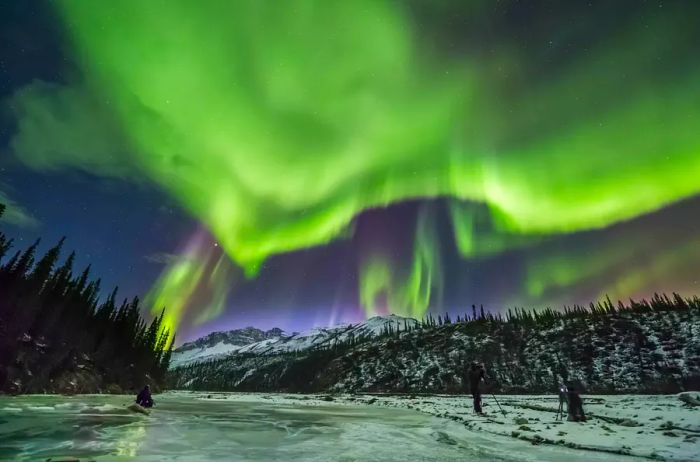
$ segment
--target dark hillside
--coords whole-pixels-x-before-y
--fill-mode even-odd
[[[240,354],[178,368],[169,372],[170,387],[205,390],[285,391],[299,392],[342,391],[461,393],[466,391],[463,376],[467,366],[473,359],[485,362],[492,392],[529,393],[552,392],[561,381],[576,382],[590,393],[668,393],[700,387],[700,298],[684,299],[677,295],[670,297],[658,295],[647,301],[613,304],[609,300],[587,308],[577,307],[561,312],[546,310],[541,312],[518,310],[503,318],[481,313],[452,322],[449,318],[426,319],[415,328],[384,332],[380,337],[336,344],[330,348],[269,355]]]

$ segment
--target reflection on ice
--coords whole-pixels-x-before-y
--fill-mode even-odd
[[[315,461],[400,461],[413,460],[436,461],[463,460],[502,461],[567,460],[605,460],[602,456],[576,453],[560,448],[537,448],[517,441],[490,439],[468,431],[457,423],[406,410],[360,406],[352,407],[325,404],[321,406],[294,405],[252,395],[230,399],[199,399],[196,394],[167,394],[159,397],[157,406],[150,416],[130,413],[125,408],[132,398],[123,396],[44,396],[0,397],[0,459],[46,459],[66,456],[99,460],[132,458],[140,460],[215,460],[259,461],[280,460]]]

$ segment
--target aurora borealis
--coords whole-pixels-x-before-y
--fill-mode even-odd
[[[602,296],[629,297],[660,290],[698,291],[700,183],[700,77],[698,4],[693,2],[555,2],[361,1],[123,1],[95,4],[84,0],[64,0],[43,7],[56,26],[68,68],[58,79],[29,79],[9,92],[5,103],[14,125],[6,150],[17,168],[39,175],[87,174],[94,182],[109,181],[157,189],[196,223],[174,248],[158,248],[156,235],[150,237],[156,251],[176,253],[152,285],[148,299],[156,313],[165,306],[172,327],[235,323],[241,306],[318,322],[304,311],[329,312],[327,320],[351,320],[387,311],[419,317],[427,311],[463,311],[474,302],[498,310],[513,305],[578,303]]]

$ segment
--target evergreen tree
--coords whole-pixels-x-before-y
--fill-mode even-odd
[[[91,269],[91,265],[88,265],[84,270],[79,277],[73,280],[71,286],[71,292],[74,297],[79,297],[80,295],[86,287],[88,281],[89,275]]]
[[[175,336],[174,334],[167,349],[163,355],[160,365],[160,368],[163,373],[167,371],[169,367],[171,359],[173,349],[175,342]]]
[[[37,262],[31,276],[33,282],[42,288],[48,279],[58,259],[65,240],[64,236],[55,246],[48,250],[44,256]]]
[[[45,290],[48,289],[52,296],[59,296],[67,292],[70,281],[72,277],[72,269],[75,258],[75,252],[71,252],[61,267],[58,268],[54,273],[52,277],[45,286]]]
[[[8,240],[4,233],[0,232],[0,260],[1,262],[6,253],[12,245],[12,240]],[[0,202],[0,218],[2,217],[5,211],[5,205]]]
[[[16,265],[20,257],[21,253],[18,249],[15,253],[6,264],[1,267],[0,269],[3,273],[7,274],[11,274],[12,270]]]
[[[13,276],[20,277],[24,277],[27,272],[31,269],[34,263],[34,257],[36,249],[40,242],[40,239],[37,239],[31,246],[24,251],[16,262],[16,264],[10,268],[10,272]]]
[[[7,253],[8,250],[12,247],[13,243],[13,239],[9,239],[2,233],[0,233],[0,263]]]
[[[75,377],[71,380],[53,380],[73,373],[79,361],[82,374],[94,373],[96,379],[89,383],[115,384],[125,389],[141,386],[149,375],[162,384],[170,358],[167,336],[158,336],[164,313],[147,325],[140,312],[140,304],[137,296],[116,310],[116,288],[99,308],[101,279],[90,280],[90,265],[77,277],[73,277],[74,252],[54,271],[65,239],[61,240],[34,264],[34,257],[39,241],[22,251],[0,268],[0,366],[0,392],[30,392],[63,391],[51,388],[60,383],[80,383]],[[99,391],[90,388],[73,391],[94,392]],[[0,234],[0,244],[6,243]]]

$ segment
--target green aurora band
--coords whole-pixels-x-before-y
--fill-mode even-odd
[[[426,204],[419,211],[411,264],[405,267],[396,265],[389,256],[380,251],[369,251],[367,255],[363,255],[362,278],[359,289],[360,301],[369,317],[384,309],[399,315],[417,318],[424,316],[431,303],[435,304],[442,290],[442,269],[439,252],[435,243],[438,239],[434,224],[434,213]]]
[[[409,11],[398,2],[309,0],[176,1],[123,0],[100,4],[84,0],[64,0],[57,3],[82,74],[79,82],[66,86],[36,82],[17,93],[12,102],[19,123],[12,144],[15,154],[30,167],[43,170],[73,167],[100,175],[155,183],[168,192],[211,231],[231,259],[253,278],[269,256],[330,242],[347,232],[355,216],[364,210],[411,199],[449,197],[457,247],[465,258],[478,258],[561,234],[603,228],[700,193],[700,60],[684,60],[694,26],[681,9],[641,22],[626,22],[606,40],[592,43],[587,51],[555,68],[545,80],[532,80],[537,63],[515,40],[504,39],[492,44],[493,53],[442,54],[429,38],[423,37]],[[434,232],[422,213],[417,226],[413,266],[403,275],[382,255],[362,255],[359,283],[360,298],[369,315],[375,311],[377,297],[384,294],[391,311],[418,316],[424,314],[442,283]],[[186,258],[170,267],[154,289],[155,311],[163,304],[172,311],[170,327],[176,328],[181,316],[181,306],[202,278],[202,266]],[[593,263],[582,268],[552,261],[549,265],[557,276],[533,270],[526,283],[531,295],[577,278],[577,271],[597,271]],[[488,226],[479,226],[474,204],[486,210]],[[467,14],[481,15],[484,2],[474,2]],[[551,34],[566,35],[563,24]]]
[[[146,301],[155,314],[160,309],[164,309],[163,322],[163,329],[174,333],[187,312],[196,304],[197,313],[193,323],[197,325],[217,317],[225,310],[227,297],[236,277],[226,258],[212,245],[205,231],[199,230],[191,238],[176,260],[172,262],[156,283],[149,294]]]

